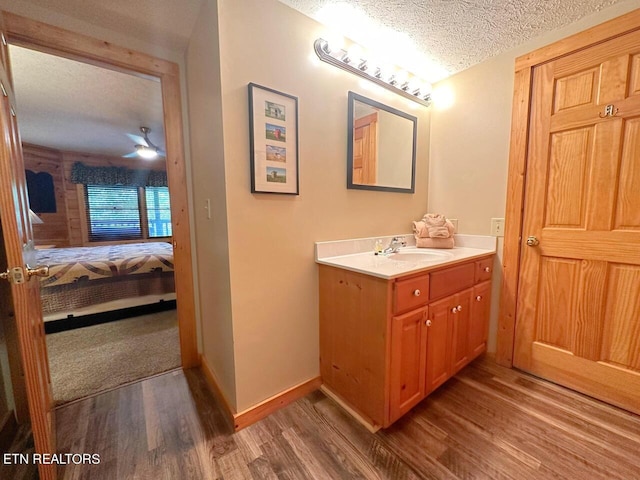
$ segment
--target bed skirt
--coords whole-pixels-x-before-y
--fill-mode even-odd
[[[66,311],[88,307],[93,305],[121,299],[141,296],[167,294],[175,291],[174,272],[154,272],[146,274],[118,276],[95,280],[80,280],[74,283],[46,287],[41,289],[42,306],[44,315],[62,311]]]

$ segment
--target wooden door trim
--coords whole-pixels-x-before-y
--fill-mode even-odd
[[[171,202],[174,248],[174,268],[177,298],[181,356],[183,369],[200,365],[197,345],[194,292],[186,168],[184,154],[184,145],[179,68],[177,64],[91,37],[66,30],[7,12],[3,12],[9,42],[114,70],[147,77],[160,78],[161,84],[166,144],[166,160]]]
[[[615,37],[623,35],[632,31],[640,29],[640,8],[626,14],[615,18],[581,32],[575,34],[516,58],[515,65],[516,72],[524,69],[531,68],[542,63],[545,63],[575,52],[609,40]]]
[[[640,8],[629,13],[606,22],[524,55],[516,59],[515,78],[507,186],[506,216],[502,271],[503,277],[499,309],[496,355],[496,362],[504,366],[512,367],[514,349],[518,279],[520,267],[520,251],[523,233],[523,211],[526,181],[527,154],[529,139],[529,122],[531,111],[532,79],[534,67],[617,37],[640,29]]]

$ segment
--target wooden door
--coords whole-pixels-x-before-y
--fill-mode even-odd
[[[375,185],[377,181],[377,128],[378,116],[376,112],[355,120],[354,127],[353,175],[353,184]]]
[[[394,421],[407,412],[425,397],[425,369],[426,363],[427,329],[425,323],[427,319],[427,309],[426,307],[392,318],[390,366],[390,423]]]
[[[0,265],[0,269],[11,283],[11,296],[25,378],[29,408],[36,453],[55,453],[54,436],[54,422],[50,381],[38,280],[30,278],[27,267],[35,267],[35,254],[29,217],[22,152],[15,113],[15,97],[10,83],[6,42],[2,41],[0,46],[2,50],[0,72],[1,91],[0,96],[0,210],[7,261],[8,265]],[[56,474],[55,465],[39,464],[40,480],[55,480]]]
[[[449,297],[433,303],[429,305],[428,316],[427,350],[426,381],[426,393],[430,393],[446,381],[450,376],[450,359],[449,315],[449,309],[451,300]]]
[[[640,414],[640,32],[635,31],[534,68],[525,195],[514,357],[515,366]]]
[[[471,314],[471,301],[472,289],[467,289],[454,296],[451,300],[449,311],[451,326],[451,375],[454,375],[469,362],[469,345],[468,338],[470,326]]]
[[[475,358],[486,350],[490,316],[491,296],[491,281],[486,281],[477,285],[473,289],[471,311],[471,315],[469,327],[468,338],[469,345],[468,347],[470,359]]]

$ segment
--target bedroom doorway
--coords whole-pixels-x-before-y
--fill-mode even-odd
[[[23,156],[37,259],[37,265],[49,265],[49,276],[39,278],[54,402],[59,405],[181,366],[175,290],[170,201],[166,169],[162,94],[159,79],[139,77],[10,44],[9,50],[23,149]]]
[[[137,199],[139,207],[148,207],[150,202],[155,206],[140,213],[139,228],[147,241],[154,230],[163,228],[161,219],[153,218],[163,206],[163,187],[171,192],[170,210],[171,216],[169,242],[164,242],[172,249],[174,270],[171,276],[175,280],[175,296],[177,300],[176,319],[170,320],[170,310],[152,313],[165,322],[178,321],[179,331],[171,341],[175,342],[178,354],[176,367],[190,368],[199,365],[196,341],[188,207],[184,163],[178,68],[175,64],[107,44],[99,41],[10,14],[5,14],[7,35],[10,44],[37,52],[44,51],[104,68],[111,73],[115,71],[155,82],[159,86],[162,99],[162,121],[167,132],[163,142],[153,135],[160,129],[152,127],[151,132],[138,131],[137,134],[147,140],[147,147],[165,143],[167,163],[164,185],[154,180],[154,185],[123,185],[130,188],[128,192],[119,191],[114,196],[124,206],[128,195],[137,189]],[[73,194],[73,190],[77,191],[79,207],[100,209],[92,201],[103,196],[95,194],[87,183],[79,183],[65,188],[65,194]],[[74,234],[82,236],[81,246],[93,235],[101,232],[98,220],[93,222],[90,213],[75,223],[75,231],[69,234],[69,240]],[[142,287],[148,289],[157,280],[147,279]],[[143,353],[142,357],[153,357],[153,353]],[[16,88],[19,97],[20,84],[16,81]],[[136,129],[129,128],[129,133],[136,133]],[[130,150],[135,149],[135,143],[131,142]],[[109,164],[108,167],[118,168],[118,165]],[[137,129],[148,125],[140,124]],[[155,252],[151,256],[160,257]],[[50,227],[56,226],[53,220]],[[156,292],[149,290],[151,296]],[[161,267],[154,268],[161,271]]]

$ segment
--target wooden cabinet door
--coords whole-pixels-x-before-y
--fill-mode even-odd
[[[425,369],[426,361],[427,329],[425,325],[427,318],[427,308],[426,307],[392,318],[390,372],[390,396],[389,423],[393,422],[413,407],[425,396]]]
[[[471,297],[474,289],[468,289],[453,296],[449,310],[451,329],[451,375],[454,375],[470,361],[468,338],[470,325],[471,313]]]
[[[520,368],[640,414],[640,200],[640,31],[635,31],[533,68],[531,109],[520,269],[519,275],[514,365]]]
[[[470,324],[469,322],[468,347],[470,360],[475,358],[486,350],[490,315],[491,295],[491,282],[487,281],[477,285],[473,289]]]
[[[451,296],[429,305],[428,313],[426,366],[426,392],[429,393],[436,389],[450,377],[450,333],[449,310],[451,302]]]

